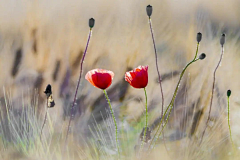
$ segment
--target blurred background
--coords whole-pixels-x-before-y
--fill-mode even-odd
[[[80,63],[86,44],[89,31],[88,20],[93,17],[95,22],[90,43],[83,66],[83,74],[74,111],[74,119],[70,128],[69,153],[75,152],[66,159],[94,159],[94,149],[84,150],[93,142],[95,147],[104,146],[101,151],[105,156],[98,154],[101,159],[115,159],[108,155],[115,154],[114,145],[114,129],[107,103],[102,91],[89,84],[84,78],[87,71],[97,68],[112,70],[115,74],[111,87],[107,89],[118,123],[120,135],[119,140],[123,148],[123,157],[134,158],[134,147],[139,141],[139,136],[144,125],[144,109],[145,99],[143,90],[132,88],[124,79],[124,73],[140,65],[149,65],[149,82],[147,87],[149,114],[149,125],[152,133],[161,120],[161,95],[155,63],[154,51],[145,7],[149,4],[153,5],[152,23],[157,49],[159,69],[162,77],[163,92],[165,99],[165,107],[169,104],[181,72],[187,63],[193,59],[196,51],[196,35],[200,31],[203,35],[198,54],[205,53],[206,58],[191,65],[187,70],[181,83],[165,133],[166,149],[161,138],[158,143],[159,149],[152,154],[153,158],[162,156],[166,159],[176,157],[180,159],[229,159],[233,159],[232,154],[227,122],[227,98],[226,93],[229,88],[233,91],[230,99],[232,136],[237,149],[240,144],[240,130],[238,120],[240,113],[240,85],[239,81],[240,55],[240,16],[240,0],[217,1],[197,0],[169,1],[164,0],[134,1],[120,1],[94,0],[90,1],[72,0],[33,1],[27,0],[1,0],[0,5],[0,95],[1,119],[1,151],[2,159],[60,159],[66,155],[61,150],[62,142],[65,137],[80,67]],[[213,78],[213,72],[220,58],[221,48],[219,41],[222,33],[226,33],[226,43],[224,47],[224,56],[217,73],[211,118],[201,149],[197,144],[206,124],[208,114]],[[46,110],[46,98],[43,92],[47,84],[51,84],[56,105],[48,110],[48,122],[44,129],[44,144],[36,143],[36,136],[42,124]],[[75,153],[80,150],[84,151],[80,155]],[[6,113],[10,110],[11,114]],[[43,151],[47,148],[48,152]]]

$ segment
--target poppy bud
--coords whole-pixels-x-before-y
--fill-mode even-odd
[[[149,17],[149,19],[152,14],[152,6],[150,5],[149,4],[146,8],[147,14]]]
[[[201,60],[205,59],[206,55],[207,54],[203,53],[199,56],[200,61]]]
[[[95,19],[94,18],[90,18],[89,21],[89,27],[92,28],[93,28],[95,23]]]
[[[220,42],[221,46],[223,46],[225,42],[225,34],[222,34],[221,39],[220,37]]]
[[[52,91],[51,86],[52,85],[48,84],[45,91],[43,92],[46,94],[47,98],[52,94]]]
[[[197,42],[199,43],[200,42],[202,38],[202,34],[200,32],[198,33],[197,34]]]
[[[230,97],[231,95],[231,90],[228,90],[227,92],[227,96]]]

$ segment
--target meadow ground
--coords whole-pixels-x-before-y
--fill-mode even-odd
[[[27,1],[23,0],[17,1],[1,0],[0,5],[0,87],[0,152],[1,159],[27,159],[31,160],[54,159],[75,160],[82,159],[117,159],[114,124],[109,111],[109,107],[102,91],[94,87],[83,78],[90,69],[101,68],[112,70],[115,74],[112,84],[107,90],[117,120],[121,159],[239,159],[240,129],[238,121],[240,113],[240,72],[240,16],[240,0],[218,1],[210,1],[205,0],[197,1],[152,1],[103,1],[57,0]],[[136,89],[130,86],[124,79],[125,72],[142,65],[149,65],[148,72],[149,78],[147,87],[149,119],[148,123],[151,130],[152,139],[161,120],[161,106],[162,100],[155,63],[155,58],[146,9],[147,4],[153,5],[153,12],[151,17],[158,57],[158,64],[162,79],[163,92],[165,100],[164,111],[171,100],[182,70],[194,57],[197,45],[196,36],[199,31],[203,34],[198,54],[205,53],[207,57],[190,65],[186,71],[180,84],[169,121],[164,131],[164,141],[162,135],[151,152],[147,150],[149,143],[143,145],[140,153],[138,149],[141,144],[141,133],[145,123],[145,98],[143,89]],[[79,74],[80,63],[87,41],[89,30],[88,21],[92,16],[96,20],[89,46],[83,65],[83,73],[74,110],[74,118],[71,125],[67,145],[65,141],[71,108]],[[211,116],[201,145],[199,145],[206,124],[210,104],[214,70],[219,60],[221,52],[220,40],[222,33],[226,33],[226,40],[223,59],[216,73],[216,79]],[[47,84],[51,84],[54,98],[56,105],[52,108],[46,109],[46,97],[44,91]],[[230,120],[234,145],[231,144],[228,125],[227,98],[227,89],[233,90],[230,99]],[[46,111],[48,112],[47,119],[41,139],[40,134]]]

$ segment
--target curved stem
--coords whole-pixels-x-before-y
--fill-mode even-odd
[[[74,98],[71,109],[71,113],[68,126],[66,137],[65,142],[65,146],[67,142],[67,141],[70,128],[72,119],[74,118],[74,112],[73,114],[74,108],[74,106],[76,102],[77,92],[78,94],[78,89],[80,84],[82,72],[83,64],[87,51],[90,40],[91,35],[92,33],[92,29],[90,28],[89,34],[85,50],[81,61],[80,70],[79,77],[75,93]]]
[[[118,152],[118,158],[120,158],[120,151],[118,141],[118,130],[116,121],[113,110],[111,105],[110,100],[107,94],[106,90],[103,90],[104,93],[109,105],[110,111],[112,115],[113,120],[115,125],[115,130],[116,144]]]
[[[47,119],[48,107],[48,98],[47,101],[47,106],[46,104],[47,108],[45,115],[44,121],[41,129],[40,136],[40,140],[42,140],[42,135],[43,129],[45,125]]]
[[[164,119],[164,118],[166,115],[169,109],[170,107],[170,109],[166,122],[162,128],[162,129],[156,139],[156,141],[157,141],[162,132],[166,125],[170,116],[173,106],[177,93],[177,91],[178,91],[181,80],[187,68],[193,63],[199,60],[200,59],[196,59],[198,53],[199,43],[197,43],[197,47],[195,56],[193,60],[187,64],[183,70],[180,75],[180,77],[175,90],[172,98],[169,105],[168,104],[167,108],[164,113],[161,120],[159,125],[158,126],[157,131],[156,131],[152,140],[149,146],[148,150],[149,150],[151,146],[154,141],[155,138],[158,133],[158,131],[159,131]]]
[[[162,104],[161,108],[162,106],[161,110],[162,108],[161,113],[161,117],[163,117],[164,107],[164,96],[162,86],[162,82],[161,75],[159,71],[157,57],[157,52],[155,42],[153,31],[152,26],[151,19],[149,16],[149,25],[152,37],[154,47],[155,55],[155,62],[157,71],[159,84],[162,98]],[[166,143],[165,144],[164,132],[163,135],[163,140],[166,151],[167,150]]]
[[[221,48],[221,54],[220,59],[214,71],[213,76],[213,80],[212,91],[210,104],[208,117],[207,120],[205,128],[201,137],[200,144],[201,144],[207,128],[208,123],[210,119],[211,110],[212,108],[213,98],[215,86],[216,72],[218,68],[219,67],[222,60],[223,55],[224,53],[224,49],[222,45]]]
[[[230,108],[229,101],[229,97],[227,98],[228,102],[228,124],[229,128],[230,138],[233,148],[234,147],[234,143],[233,143],[231,131],[230,122]]]

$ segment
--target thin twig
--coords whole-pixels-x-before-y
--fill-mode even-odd
[[[199,145],[201,144],[205,133],[206,129],[208,125],[208,123],[210,119],[211,110],[212,108],[213,98],[215,85],[216,73],[217,70],[220,65],[220,63],[221,63],[224,52],[224,48],[222,44],[221,49],[221,54],[220,59],[214,71],[213,76],[213,80],[212,91],[210,103],[209,113],[208,116],[205,128],[201,137],[201,139]]]
[[[74,112],[73,114],[75,104],[76,102],[78,90],[80,84],[82,72],[83,64],[87,51],[90,40],[91,35],[92,33],[92,29],[90,28],[88,39],[85,50],[83,56],[82,60],[81,61],[80,70],[79,77],[75,93],[74,100],[72,104],[71,111],[71,113],[68,126],[66,137],[65,142],[65,146],[67,142],[67,141],[70,128],[72,119],[74,118]]]

